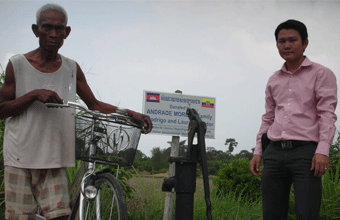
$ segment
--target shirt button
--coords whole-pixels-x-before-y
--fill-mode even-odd
[[[289,93],[290,92],[293,90],[289,89]]]
[[[290,103],[287,104],[290,105]]]
[[[282,131],[282,133],[285,133],[285,131]]]

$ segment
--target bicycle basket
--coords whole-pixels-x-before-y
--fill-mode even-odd
[[[141,133],[141,129],[131,126],[122,125],[102,120],[97,120],[95,125],[92,127],[92,119],[82,115],[76,117],[75,123],[76,139],[76,159],[110,165],[117,164],[124,166],[132,165],[135,157]],[[90,155],[89,150],[91,143],[97,143],[96,149]],[[93,130],[93,138],[91,138],[92,128]]]

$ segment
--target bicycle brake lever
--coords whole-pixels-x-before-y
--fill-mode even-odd
[[[63,103],[69,107],[75,107],[73,108],[79,107],[83,107],[78,104],[79,103],[69,101],[63,100]]]
[[[67,101],[63,100],[62,99],[63,103],[64,104],[52,103],[45,103],[45,106],[50,107],[70,107]]]

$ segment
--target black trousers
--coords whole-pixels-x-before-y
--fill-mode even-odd
[[[311,165],[313,156],[314,156],[317,144],[309,144],[301,146],[297,146],[291,149],[284,149],[279,145],[271,142],[262,156],[264,166],[262,172],[261,182],[263,209],[263,220],[286,220],[287,218],[289,205],[289,196],[292,183],[293,185],[294,189],[296,220],[315,220],[319,219],[319,213],[321,201],[321,178],[314,177],[314,171],[311,171]]]

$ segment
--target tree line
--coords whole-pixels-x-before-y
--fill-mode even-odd
[[[151,156],[149,157],[139,150],[137,150],[133,166],[140,171],[144,171],[148,172],[152,174],[161,173],[166,173],[169,168],[169,164],[168,159],[170,155],[171,146],[164,148],[154,147],[151,151]],[[209,175],[216,175],[219,169],[222,164],[230,163],[233,159],[238,158],[247,158],[250,160],[252,157],[253,153],[246,150],[243,150],[236,154],[232,154],[233,150],[239,144],[233,139],[230,138],[226,140],[225,146],[226,145],[228,146],[228,150],[224,151],[220,150],[217,150],[213,147],[207,147],[206,152],[207,160]],[[187,149],[186,140],[184,140],[179,142],[179,156],[185,156]],[[171,141],[167,144],[171,145]]]

